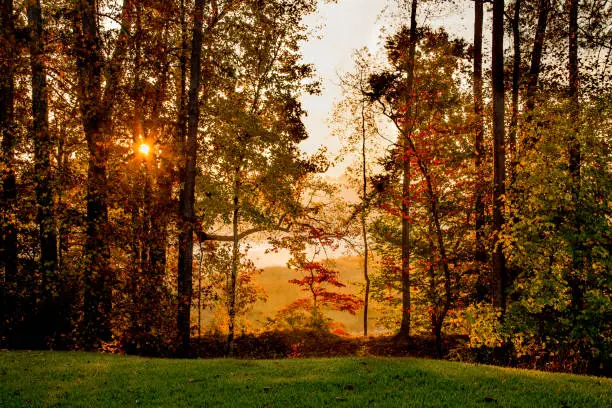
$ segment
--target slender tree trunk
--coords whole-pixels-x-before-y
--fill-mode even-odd
[[[33,136],[35,155],[35,169],[37,209],[37,221],[39,225],[39,240],[41,253],[40,262],[40,269],[42,280],[42,293],[46,311],[55,319],[53,302],[56,291],[53,287],[57,281],[57,239],[55,213],[53,197],[54,192],[52,184],[51,155],[52,150],[48,119],[48,101],[46,76],[44,58],[45,59],[43,21],[40,0],[29,0],[27,8],[30,35],[29,42],[32,77],[32,96]],[[53,330],[53,322],[49,321],[43,331],[45,335],[51,335]]]
[[[547,27],[548,15],[551,7],[550,0],[539,0],[539,5],[538,18],[532,53],[530,68],[527,80],[526,103],[526,118],[527,122],[531,122],[534,108],[535,110],[535,98],[538,85],[539,76],[541,69],[541,61],[543,52],[545,36]],[[537,139],[532,130],[530,130],[532,133],[526,143],[527,150],[533,147]]]
[[[237,280],[239,268],[239,237],[238,233],[239,221],[239,211],[240,169],[239,165],[235,170],[233,188],[233,205],[232,228],[233,243],[232,250],[232,257],[231,272],[229,284],[228,298],[229,330],[227,344],[227,355],[233,356],[235,333],[236,307],[236,294]]]
[[[504,0],[493,0],[492,50],[492,77],[493,99],[493,151],[494,179],[493,202],[493,245],[492,266],[493,304],[503,312],[506,304],[506,298],[505,294],[507,278],[503,248],[500,238],[504,223],[503,208],[504,204],[502,198],[505,193],[505,136],[504,119],[505,113],[504,98],[504,59],[503,55],[504,17]]]
[[[2,299],[2,312],[0,316],[3,320],[0,330],[0,335],[6,334],[6,329],[10,327],[11,315],[15,312],[14,302],[18,282],[17,271],[17,228],[14,215],[17,196],[14,155],[15,157],[14,91],[14,76],[16,60],[16,44],[14,29],[13,0],[2,0],[0,14],[0,55],[2,62],[0,66],[0,131],[2,135],[2,155],[1,160],[2,194],[0,198],[0,222],[2,226],[1,239],[1,258],[4,276]]]
[[[581,161],[581,153],[580,144],[577,138],[580,107],[578,89],[579,91],[578,35],[578,12],[579,0],[568,0],[569,6],[569,87],[570,109],[570,117],[573,125],[572,134],[570,140],[569,157],[569,169],[572,179],[572,193],[574,204],[578,203],[580,188],[580,183],[581,173],[580,169]]]
[[[193,256],[194,211],[197,150],[197,137],[200,111],[199,102],[199,93],[201,74],[202,35],[204,0],[195,0],[192,34],[189,95],[188,110],[188,124],[184,160],[184,171],[180,194],[180,210],[181,230],[179,238],[178,275],[178,296],[179,300],[177,318],[177,324],[179,336],[179,353],[183,356],[188,356],[190,343],[191,307],[192,299]]]
[[[411,318],[411,305],[410,256],[410,150],[406,139],[410,136],[404,134],[402,144],[403,153],[402,157],[403,165],[402,188],[402,270],[402,317],[399,335],[406,338],[410,336]],[[407,84],[407,89],[406,102],[408,106],[406,121],[412,121],[412,111],[411,106],[414,99],[413,94],[414,70],[417,36],[417,27],[416,16],[418,1],[412,0],[411,5],[411,15],[409,47],[408,51]],[[407,123],[406,124],[405,134],[413,126]]]
[[[512,22],[513,46],[513,61],[512,84],[512,94],[511,109],[512,109],[510,125],[510,133],[508,137],[508,147],[510,159],[510,172],[509,170],[511,184],[514,183],[516,176],[516,167],[518,162],[517,145],[518,120],[519,106],[519,95],[521,76],[521,54],[520,31],[520,16],[521,0],[516,0]]]
[[[366,200],[367,194],[367,166],[366,143],[366,134],[365,111],[364,102],[362,101],[361,111],[362,121],[362,203],[363,207],[362,212],[362,217],[361,221],[362,227],[362,234],[364,249],[364,265],[363,269],[365,284],[363,321],[364,335],[366,338],[368,335],[368,311],[369,303],[370,279],[368,269],[368,255],[369,255],[367,231],[367,213],[366,208],[367,204]]]
[[[475,190],[474,204],[475,216],[475,261],[480,264],[479,269],[486,261],[486,254],[484,242],[485,210],[484,200],[485,190],[485,184],[483,166],[485,157],[484,138],[483,95],[482,56],[483,16],[483,0],[475,0],[474,46],[473,52],[474,62],[473,82],[474,104],[475,123],[476,127],[475,132],[475,164],[477,183]]]
[[[580,204],[581,164],[581,152],[580,143],[578,139],[580,110],[579,97],[579,79],[578,40],[578,14],[579,0],[568,0],[569,18],[569,62],[568,66],[569,74],[569,83],[568,92],[570,100],[570,116],[572,127],[569,142],[569,170],[571,178],[571,190],[574,207],[572,223],[574,224],[574,228],[579,229],[580,222],[579,209]],[[568,282],[571,290],[572,298],[572,307],[575,319],[584,307],[583,278],[580,274],[584,267],[580,255],[582,244],[577,240],[573,244],[573,270]]]

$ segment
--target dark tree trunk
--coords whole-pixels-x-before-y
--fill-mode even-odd
[[[486,255],[484,241],[485,211],[484,199],[485,191],[485,184],[483,166],[485,157],[484,138],[483,95],[482,55],[483,13],[483,0],[475,0],[474,46],[473,51],[474,62],[473,83],[474,103],[475,125],[475,152],[476,184],[474,201],[475,219],[475,252],[474,257],[480,268],[486,261]]]
[[[17,196],[16,181],[14,166],[15,145],[14,106],[14,75],[16,60],[16,44],[14,29],[13,0],[2,0],[0,14],[0,55],[2,62],[0,66],[0,131],[2,135],[2,155],[1,160],[2,194],[0,198],[0,222],[2,226],[1,239],[1,258],[4,276],[2,299],[2,316],[3,322],[11,321],[11,315],[14,311],[13,301],[15,297],[18,282],[17,275],[17,228],[14,214]],[[3,323],[0,330],[0,335],[6,334],[5,330],[11,324]]]
[[[28,3],[27,12],[29,23],[29,44],[31,61],[32,81],[32,96],[33,136],[35,155],[35,171],[37,208],[38,206],[37,221],[39,225],[39,240],[41,253],[40,262],[40,270],[42,281],[42,293],[46,311],[53,313],[52,301],[56,292],[53,287],[57,281],[57,239],[55,213],[53,201],[52,173],[50,160],[52,148],[48,120],[48,100],[46,75],[44,62],[45,56],[42,12],[39,0]],[[52,331],[53,319],[49,319],[45,324],[48,328],[43,330],[45,334],[50,335]]]
[[[402,269],[402,317],[399,335],[406,338],[410,336],[411,318],[411,301],[410,262],[410,165],[410,151],[407,140],[410,137],[407,134],[403,135],[402,148],[403,175],[402,180]],[[414,99],[412,94],[414,77],[414,70],[417,36],[417,27],[416,16],[418,0],[412,0],[411,6],[410,25],[410,33],[408,54],[406,102],[408,106],[406,122],[411,121],[411,106]],[[406,123],[404,133],[409,132],[410,125]]]
[[[527,120],[530,121],[532,112],[535,107],[535,99],[541,67],[541,62],[548,19],[548,15],[551,7],[550,4],[550,0],[539,0],[539,5],[538,18],[532,53],[530,68],[527,80],[526,102]]]
[[[492,77],[493,99],[493,156],[494,174],[493,207],[493,245],[492,266],[493,304],[503,312],[506,304],[506,273],[505,260],[502,245],[499,239],[504,224],[503,205],[502,197],[505,193],[505,137],[504,118],[505,114],[504,97],[504,59],[503,54],[504,18],[504,0],[493,0],[492,50]]]
[[[86,237],[84,257],[84,325],[83,332],[85,347],[92,348],[97,347],[100,341],[110,339],[110,328],[107,320],[111,310],[109,282],[109,265],[110,251],[106,237],[108,233],[107,188],[106,162],[107,154],[104,134],[106,125],[104,114],[101,108],[101,74],[102,60],[100,54],[101,41],[98,36],[96,1],[80,1],[80,24],[82,30],[78,47],[77,62],[81,91],[81,111],[89,154],[87,189],[87,198]]]
[[[233,196],[232,231],[233,244],[232,249],[232,257],[231,272],[228,291],[229,301],[228,310],[229,318],[229,322],[227,346],[227,355],[232,357],[234,349],[236,313],[237,280],[239,271],[239,235],[238,235],[240,204],[239,198],[240,184],[240,166],[237,166],[234,171]]]
[[[197,151],[197,136],[200,110],[199,103],[200,74],[201,64],[203,16],[204,0],[195,0],[192,35],[190,77],[188,112],[188,127],[185,147],[183,180],[181,180],[180,203],[180,210],[181,230],[179,238],[178,275],[178,295],[179,299],[177,319],[177,325],[179,337],[179,354],[186,357],[189,352],[192,291],[194,214],[196,167]]]
[[[581,153],[580,144],[577,139],[579,114],[580,109],[578,92],[579,86],[578,40],[578,10],[579,0],[568,0],[569,6],[569,83],[570,115],[571,121],[574,126],[570,140],[569,155],[569,169],[572,179],[572,192],[574,204],[577,204],[580,190],[580,183],[581,173],[580,169],[581,161]]]
[[[363,100],[362,103],[361,109],[362,125],[362,195],[362,205],[363,205],[361,222],[363,243],[364,247],[364,263],[363,270],[365,283],[363,320],[364,336],[368,337],[368,313],[369,303],[370,281],[368,266],[368,257],[369,253],[367,231],[367,165],[366,142],[366,133],[365,108]]]
[[[93,0],[83,0],[78,3],[78,7],[75,14],[74,29],[76,36],[76,48],[81,115],[89,153],[87,192],[86,238],[84,249],[84,294],[83,337],[84,346],[88,348],[97,348],[100,342],[110,340],[110,328],[109,321],[112,308],[112,274],[110,268],[110,249],[108,239],[110,232],[108,226],[107,145],[111,131],[112,108],[118,95],[123,63],[127,49],[127,32],[129,12],[131,5],[129,0],[124,1],[122,15],[122,29],[116,43],[113,55],[106,65],[101,50],[102,42],[99,35],[97,1]],[[105,88],[103,92],[102,68],[106,68]]]
[[[510,125],[510,133],[508,137],[508,147],[510,159],[510,170],[509,172],[512,185],[516,177],[516,166],[518,162],[517,147],[518,118],[519,110],[519,95],[521,76],[521,54],[520,31],[520,16],[521,0],[516,0],[512,22],[513,46],[513,61],[512,84],[512,92],[511,109],[512,109]]]
[[[581,147],[578,139],[580,110],[579,97],[579,79],[578,40],[578,12],[579,0],[568,0],[569,18],[569,45],[568,49],[569,55],[569,82],[568,95],[570,99],[570,117],[572,125],[569,142],[569,170],[571,178],[571,189],[574,212],[572,221],[575,229],[579,229],[581,223],[578,209],[580,205],[581,163]],[[584,307],[583,279],[581,272],[584,266],[581,260],[581,243],[576,239],[573,243],[573,264],[572,273],[568,280],[572,297],[572,308],[575,319]]]

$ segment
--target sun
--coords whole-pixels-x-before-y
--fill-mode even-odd
[[[139,152],[144,155],[146,156],[148,155],[150,151],[150,147],[148,144],[144,143],[141,143],[139,147]]]

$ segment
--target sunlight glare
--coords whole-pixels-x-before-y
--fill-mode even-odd
[[[139,148],[139,152],[144,155],[146,156],[148,155],[150,150],[150,146],[144,143],[142,143]]]

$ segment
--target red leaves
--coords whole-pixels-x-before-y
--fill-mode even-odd
[[[298,271],[304,275],[301,279],[292,279],[288,282],[298,285],[302,290],[311,294],[312,299],[305,298],[299,299],[290,305],[291,309],[300,308],[307,310],[313,310],[317,306],[322,306],[333,310],[344,311],[354,314],[362,306],[362,301],[354,295],[341,293],[330,290],[330,288],[343,288],[347,286],[339,280],[339,272],[326,266],[322,262],[306,261],[298,261],[297,264]]]

